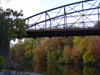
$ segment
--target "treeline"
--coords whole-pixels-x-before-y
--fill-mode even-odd
[[[84,36],[86,37],[80,36],[71,36],[67,37],[54,37],[48,38],[50,37],[40,38],[35,38],[37,39],[32,38],[28,39],[24,39],[24,41],[19,40],[19,41],[13,48],[12,46],[10,53],[11,51],[11,60],[14,62],[23,62],[27,61],[28,62],[32,61],[37,62],[41,62],[58,63],[92,63],[99,62],[100,56],[100,37],[98,36]]]

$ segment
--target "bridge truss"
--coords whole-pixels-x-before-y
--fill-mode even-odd
[[[99,0],[95,0],[90,1],[83,1],[69,4],[58,7],[42,12],[31,16],[25,19],[28,25],[28,28],[25,30],[44,30],[59,29],[73,29],[82,28],[86,29],[87,28],[92,28],[97,26],[95,26],[100,20],[100,4]],[[97,27],[99,28],[98,24]]]

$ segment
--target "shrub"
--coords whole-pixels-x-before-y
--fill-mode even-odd
[[[0,69],[4,69],[5,68],[4,64],[6,63],[7,59],[2,56],[0,56]]]

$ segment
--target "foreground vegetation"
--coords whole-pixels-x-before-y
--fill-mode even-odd
[[[27,35],[26,32],[26,28],[29,26],[25,23],[25,19],[21,18],[23,15],[22,10],[19,12],[15,10],[9,9],[3,10],[5,9],[0,8],[0,56],[2,56],[8,60],[6,61],[10,63],[11,62],[10,57],[10,42],[9,44],[10,40],[15,40],[15,38],[19,37],[20,38],[24,38],[22,37]]]
[[[80,36],[71,36],[69,37],[53,37],[51,38],[47,37],[43,38],[35,38],[37,39],[32,38],[28,39],[24,39],[24,41],[19,40],[19,41],[15,46],[11,48],[11,60],[14,62],[26,62],[24,61],[31,62],[40,62],[57,63],[77,63],[75,64],[82,63],[95,63],[99,62],[100,58],[100,37],[98,36],[84,36],[86,37]]]
[[[0,69],[4,69],[5,67],[5,62],[6,64],[7,59],[2,56],[0,56]]]

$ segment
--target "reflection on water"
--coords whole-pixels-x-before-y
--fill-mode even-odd
[[[47,75],[100,75],[100,71],[99,73],[100,69],[99,71],[98,67],[96,67],[90,66],[92,67],[86,66],[72,65],[67,65],[53,64],[46,64],[42,63],[44,64],[34,63],[26,63],[28,64],[24,63],[22,65],[22,70],[25,72],[33,72],[42,74]]]

